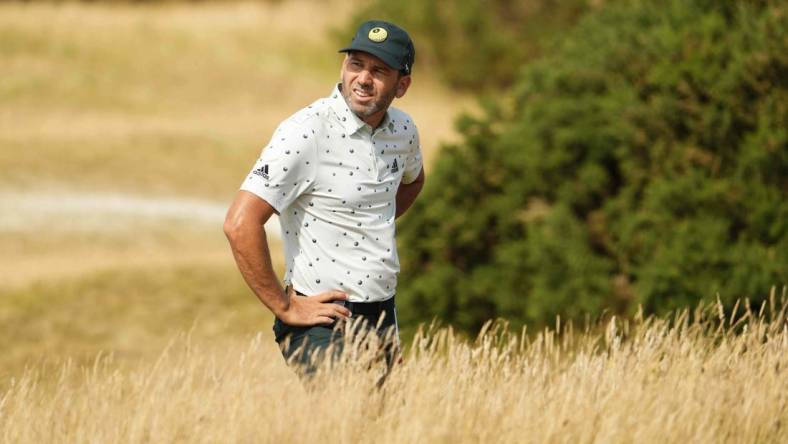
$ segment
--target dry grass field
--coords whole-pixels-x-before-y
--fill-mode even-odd
[[[106,188],[133,193],[154,193],[226,200],[233,195],[242,175],[280,121],[317,98],[327,95],[338,79],[341,57],[331,31],[342,24],[353,2],[295,0],[282,2],[142,6],[65,4],[0,4],[0,144],[0,187],[68,186],[80,190]],[[440,142],[452,135],[452,119],[471,101],[447,92],[425,66],[422,72],[415,71],[413,89],[397,105],[409,111],[423,129],[423,143],[428,158]]]
[[[0,386],[30,363],[69,357],[80,363],[89,362],[100,350],[114,352],[117,359],[155,358],[173,336],[189,329],[199,338],[234,337],[270,331],[270,317],[246,289],[234,265],[221,229],[223,214],[240,183],[279,122],[313,100],[329,93],[339,74],[338,43],[332,33],[344,24],[353,2],[293,0],[287,2],[172,4],[155,5],[64,3],[0,3]],[[473,101],[448,92],[424,66],[408,96],[398,103],[421,123],[426,157],[431,158],[441,141],[453,137],[453,116]]]
[[[54,376],[45,377],[33,370],[14,380],[0,399],[0,439],[9,442],[295,442],[382,442],[386,443],[457,442],[637,442],[784,443],[788,413],[788,324],[785,293],[760,313],[723,314],[714,306],[683,312],[671,319],[639,318],[627,323],[613,318],[600,328],[576,332],[571,327],[539,332],[535,337],[507,334],[503,324],[494,324],[473,343],[457,338],[450,329],[431,330],[416,336],[401,365],[397,366],[379,391],[374,386],[382,368],[367,365],[374,360],[363,343],[353,342],[338,363],[327,364],[314,380],[302,386],[293,374],[277,363],[275,347],[264,337],[209,346],[186,336],[174,341],[156,361],[121,367],[110,357],[98,357],[93,365],[82,369],[65,362]]]
[[[355,7],[354,2],[291,0],[282,2],[133,5],[0,3],[0,443],[113,442],[725,442],[778,443],[788,437],[788,333],[785,292],[777,292],[761,313],[720,314],[714,306],[664,319],[610,320],[581,329],[568,327],[511,336],[498,323],[474,341],[446,329],[430,328],[414,339],[382,391],[372,389],[381,368],[366,369],[369,358],[359,346],[305,388],[287,368],[273,342],[270,317],[249,292],[235,268],[220,227],[224,210],[276,123],[331,89],[341,57],[331,34]],[[472,99],[447,91],[429,69],[420,70],[417,61],[414,86],[399,105],[418,121],[428,164],[441,142],[453,138],[452,119],[460,110],[473,108]]]

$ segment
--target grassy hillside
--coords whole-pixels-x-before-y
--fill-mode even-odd
[[[3,293],[3,302],[0,309],[0,348],[3,352],[0,381],[19,374],[26,364],[46,367],[67,357],[82,365],[92,361],[98,352],[112,353],[121,360],[136,360],[156,355],[178,334],[191,330],[198,342],[248,335],[270,329],[270,317],[261,305],[250,295],[231,264],[210,261],[205,263],[170,264],[164,267],[124,267],[82,275],[78,278],[53,279]]]
[[[346,347],[352,359],[324,372],[306,392],[281,358],[271,335],[271,316],[250,293],[236,270],[221,229],[222,213],[274,126],[286,116],[332,88],[340,61],[330,29],[347,21],[357,2],[290,0],[284,2],[135,5],[0,3],[0,442],[611,442],[779,442],[788,421],[786,295],[775,295],[761,313],[723,313],[713,306],[668,318],[611,319],[582,331],[561,323],[555,328],[511,337],[499,324],[473,342],[447,328],[417,337],[381,392],[372,388],[381,369],[362,348]],[[470,100],[452,93],[417,63],[413,88],[399,104],[419,122],[428,170],[439,140],[453,139],[452,119]]]
[[[344,23],[352,3],[299,1],[280,2],[140,5],[0,3],[0,256],[0,382],[19,373],[24,364],[71,357],[83,363],[99,351],[114,352],[119,359],[155,357],[173,336],[193,327],[196,337],[229,339],[270,329],[270,317],[243,285],[221,231],[221,214],[278,122],[315,99],[329,93],[338,77],[340,60],[332,30]],[[413,88],[397,105],[411,112],[420,124],[426,157],[431,159],[440,141],[452,137],[452,119],[470,100],[450,94],[425,71],[417,71]],[[183,202],[208,208],[208,217],[173,216],[169,210]]]
[[[328,31],[339,24],[348,6],[338,2],[287,1],[280,4],[229,4],[140,6],[0,4],[0,136],[0,185],[14,187],[54,185],[85,189],[106,188],[135,192],[162,193],[228,199],[237,187],[242,173],[262,148],[278,122],[315,99],[328,94],[338,76],[341,58]],[[423,130],[425,151],[434,151],[439,141],[451,135],[451,120],[464,102],[437,85],[427,72],[417,72],[413,90],[398,104],[411,112]]]

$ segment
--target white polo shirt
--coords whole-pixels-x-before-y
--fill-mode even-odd
[[[408,184],[416,179],[422,167],[422,161],[417,130],[409,115],[390,106],[380,126],[374,130],[355,115],[348,107],[337,86],[329,97],[318,100],[285,120],[277,129],[241,187],[267,201],[278,212],[285,249],[286,271],[284,282],[307,296],[334,289],[346,292],[352,302],[370,302],[386,300],[394,295],[400,268],[395,239],[395,197],[400,183]]]

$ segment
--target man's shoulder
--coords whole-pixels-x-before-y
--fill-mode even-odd
[[[280,127],[296,130],[303,129],[315,130],[322,127],[327,118],[329,118],[330,108],[330,103],[328,98],[320,98],[286,118],[280,125]]]
[[[311,152],[308,147],[315,147],[314,142],[322,135],[324,125],[320,114],[325,114],[321,100],[317,100],[310,105],[299,110],[282,121],[275,130],[272,136],[272,144],[284,144],[290,148],[303,153]]]
[[[403,133],[408,134],[417,132],[416,124],[409,114],[391,105],[388,110],[389,118],[391,122],[395,127],[398,133]]]

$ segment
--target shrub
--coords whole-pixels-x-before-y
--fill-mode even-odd
[[[435,315],[468,331],[477,330],[487,318],[504,316],[517,323],[549,323],[558,315],[575,319],[609,310],[625,314],[641,304],[648,313],[660,313],[720,295],[726,305],[743,296],[757,303],[767,296],[770,286],[788,284],[788,25],[785,6],[762,2],[668,1],[631,1],[612,4],[587,17],[545,57],[524,68],[510,99],[488,104],[482,117],[460,119],[461,143],[444,149],[428,179],[426,188],[399,228],[403,267],[399,296],[403,322],[428,321]]]
[[[539,55],[548,36],[573,24],[590,6],[588,0],[565,0],[560,2],[552,0],[515,1],[507,0],[402,0],[395,2],[383,0],[373,0],[352,19],[353,25],[345,28],[353,28],[359,22],[372,18],[389,20],[403,26],[413,36],[417,49],[416,70],[436,69],[450,85],[456,88],[476,90],[511,86],[516,78],[520,64]]]

